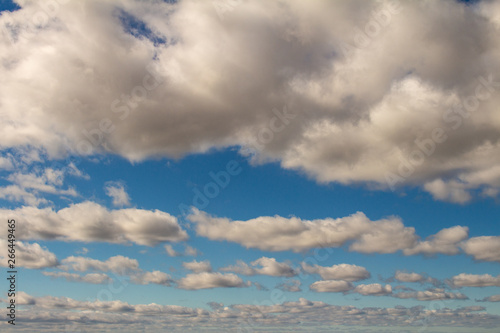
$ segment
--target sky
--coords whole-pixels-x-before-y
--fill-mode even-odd
[[[0,219],[15,220],[15,231],[10,232],[7,223],[0,230],[1,332],[498,332],[500,316],[500,1],[396,1],[213,0],[148,1],[4,0],[0,2]],[[9,296],[8,235],[14,233],[16,264],[15,295]],[[13,299],[16,306],[15,327],[7,316]]]

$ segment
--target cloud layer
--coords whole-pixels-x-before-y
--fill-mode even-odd
[[[257,155],[256,160],[278,160],[284,168],[301,170],[322,182],[366,182],[384,188],[407,184],[420,184],[437,199],[463,203],[471,198],[471,190],[482,188],[487,195],[496,196],[499,188],[500,122],[496,109],[500,99],[500,78],[493,76],[500,68],[499,6],[489,0],[472,7],[453,1],[419,2],[364,1],[336,2],[271,1],[267,2],[239,2],[227,8],[191,0],[177,2],[128,0],[105,3],[94,0],[60,2],[44,11],[34,1],[20,1],[21,10],[3,13],[0,18],[0,55],[3,60],[0,73],[2,116],[4,121],[2,148],[33,146],[45,150],[52,157],[61,156],[67,151],[85,155],[97,152],[112,152],[133,160],[157,156],[177,156],[237,145]],[[103,52],[101,45],[108,45],[109,52]]]

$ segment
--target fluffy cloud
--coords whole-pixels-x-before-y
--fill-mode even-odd
[[[221,271],[230,271],[245,275],[264,275],[275,276],[290,277],[294,276],[298,274],[289,264],[277,262],[275,258],[263,257],[251,262],[251,266],[240,260],[236,263],[238,265],[221,268]]]
[[[385,286],[377,283],[373,283],[375,284],[365,284],[357,285],[353,290],[353,292],[358,293],[362,295],[369,295],[376,296],[387,295],[392,293],[392,288],[390,285],[386,284]]]
[[[0,217],[7,219],[8,217],[15,216],[24,222],[17,227],[16,234],[19,239],[33,239],[75,241],[91,242],[96,241],[102,241],[114,243],[124,243],[131,242],[142,245],[154,245],[161,242],[186,240],[188,237],[186,232],[180,227],[176,218],[164,212],[158,210],[152,211],[131,208],[118,210],[108,210],[104,207],[92,202],[85,202],[77,204],[73,204],[56,212],[50,208],[21,207],[13,210],[0,209]],[[5,238],[5,230],[0,231]]]
[[[397,293],[392,296],[403,299],[413,298],[421,301],[444,300],[454,299],[459,300],[465,300],[469,298],[461,293],[457,293],[447,292],[442,289],[431,289],[424,291],[402,292]]]
[[[495,277],[489,274],[478,275],[462,273],[458,275],[451,278],[449,282],[452,286],[459,287],[479,287],[496,286],[500,286],[500,276]]]
[[[61,272],[42,272],[43,275],[55,278],[63,278],[70,282],[80,282],[94,284],[102,284],[107,283],[113,281],[108,275],[101,273],[92,273],[81,275],[75,273]]]
[[[170,275],[160,271],[154,271],[150,272],[141,272],[137,274],[132,275],[130,279],[133,283],[142,285],[151,284],[155,284],[167,286],[170,286],[173,281]]]
[[[71,256],[62,260],[60,268],[66,270],[72,270],[81,272],[90,271],[88,270],[108,272],[107,271],[113,272],[119,274],[125,274],[129,272],[139,270],[139,264],[137,260],[119,255],[117,256],[111,257],[105,261],[98,260],[84,257],[79,257]]]
[[[39,269],[57,266],[59,263],[55,254],[51,252],[46,248],[41,246],[37,243],[29,243],[20,241],[16,241],[15,245],[16,265],[18,267],[23,267],[31,269]],[[5,254],[0,254],[0,266],[7,267],[9,258]],[[7,253],[8,245],[9,244],[6,240],[0,239],[0,248],[5,249],[4,253]]]
[[[486,302],[500,302],[500,295],[492,295],[488,297],[483,298],[485,299],[483,299],[479,301]]]
[[[500,97],[498,79],[489,73],[499,73],[498,5],[483,1],[474,9],[457,2],[367,2],[359,0],[350,3],[288,1],[285,7],[280,1],[237,3],[234,10],[219,10],[211,4],[189,0],[174,2],[148,2],[129,0],[109,3],[93,0],[84,2],[70,1],[55,6],[46,17],[35,24],[32,19],[41,15],[37,2],[23,1],[21,10],[3,14],[0,19],[0,55],[5,61],[0,73],[0,101],[5,122],[2,144],[5,148],[31,146],[46,150],[50,156],[60,156],[67,150],[78,153],[112,152],[133,160],[156,156],[180,156],[217,147],[240,146],[256,152],[256,160],[279,160],[284,168],[301,170],[323,182],[369,182],[384,187],[393,184],[422,184],[437,198],[460,202],[469,199],[468,190],[479,187],[500,187],[498,174],[500,123],[496,110]],[[367,35],[362,32],[374,25],[380,29]],[[132,29],[130,21],[145,26],[142,30]],[[108,45],[111,52],[103,52],[99,45]],[[385,23],[380,25],[376,17],[384,17]],[[264,140],[271,132],[273,140]]]
[[[244,287],[248,286],[248,284],[245,284],[241,278],[234,274],[230,273],[226,274],[210,272],[203,272],[199,273],[189,274],[177,281],[178,288],[190,290],[217,288]]]
[[[112,202],[114,206],[129,206],[130,204],[130,198],[128,194],[125,190],[124,185],[118,182],[107,182],[104,188],[107,195],[112,198]]]
[[[346,292],[351,290],[355,288],[354,287],[352,283],[347,281],[339,280],[326,280],[322,281],[317,281],[310,285],[310,289],[319,292]]]
[[[37,206],[51,202],[42,196],[46,194],[56,195],[64,197],[74,197],[78,196],[77,192],[71,187],[63,188],[66,175],[70,175],[78,177],[85,177],[85,175],[78,170],[75,165],[70,163],[67,167],[60,169],[50,168],[44,168],[30,167],[29,161],[23,161],[23,155],[18,153],[16,157],[11,157],[10,161],[15,161],[17,169],[23,170],[12,173],[5,179],[12,184],[0,188],[0,197],[10,201],[21,202],[30,205]]]
[[[370,278],[370,273],[364,267],[353,265],[348,264],[344,264],[334,265],[330,267],[325,267],[317,265],[310,266],[303,262],[302,267],[304,271],[310,274],[319,274],[323,280],[345,280],[350,282],[362,280]]]
[[[464,242],[462,245],[464,252],[472,256],[477,260],[488,261],[495,261],[500,262],[500,236],[483,236],[481,237],[473,237]]]
[[[425,277],[422,275],[414,272],[410,273],[399,271],[398,270],[395,274],[394,278],[398,281],[403,282],[421,282],[425,280]]]
[[[367,253],[391,253],[413,246],[418,239],[413,228],[404,226],[398,218],[392,218],[375,221],[370,221],[363,213],[359,212],[347,217],[335,219],[330,218],[319,220],[302,220],[296,217],[286,218],[278,216],[265,216],[245,221],[232,221],[226,218],[217,218],[195,209],[193,213],[187,218],[196,225],[196,231],[198,235],[206,237],[212,240],[225,240],[238,243],[248,248],[258,248],[262,250],[275,251],[293,250],[297,252],[312,248],[327,247],[338,247],[352,240],[349,250]]]
[[[443,229],[436,234],[431,236],[426,241],[420,241],[412,248],[406,249],[402,252],[407,255],[421,254],[428,255],[433,255],[439,253],[450,255],[454,255],[460,252],[458,247],[459,243],[468,238],[468,227],[456,226],[451,228]]]
[[[145,304],[131,304],[121,301],[79,301],[71,298],[50,296],[36,297],[20,292],[16,301],[27,309],[19,309],[23,319],[23,329],[34,331],[42,324],[49,328],[61,327],[61,323],[72,323],[65,326],[65,331],[73,331],[81,329],[83,325],[104,331],[119,329],[123,331],[138,331],[146,325],[156,331],[166,327],[174,327],[189,331],[203,323],[204,327],[222,332],[233,332],[239,329],[249,329],[255,326],[290,331],[308,320],[315,319],[308,326],[309,331],[329,326],[350,329],[355,325],[368,333],[376,332],[389,326],[406,327],[435,327],[446,326],[452,321],[458,327],[466,327],[470,329],[485,328],[495,329],[500,322],[500,316],[484,313],[485,307],[473,306],[451,309],[447,308],[429,309],[421,306],[409,307],[398,306],[394,308],[373,307],[361,308],[353,306],[338,306],[319,301],[312,301],[302,298],[296,301],[268,305],[248,304],[238,304],[225,306],[221,303],[210,302],[211,311],[198,308],[192,308],[173,305]]]
[[[209,272],[213,271],[210,263],[208,260],[199,262],[195,260],[191,262],[183,262],[182,265],[185,268],[195,273]]]
[[[167,254],[172,257],[185,256],[197,256],[201,254],[201,252],[194,248],[188,245],[185,246],[185,248],[184,252],[179,252],[175,250],[171,244],[165,244],[164,247]]]

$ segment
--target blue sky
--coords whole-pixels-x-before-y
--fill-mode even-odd
[[[0,216],[17,221],[18,294],[18,327],[2,321],[2,331],[39,329],[46,332],[111,331],[235,331],[242,328],[251,332],[314,331],[365,331],[494,332],[500,323],[500,226],[498,222],[500,182],[500,134],[498,69],[500,9],[499,1],[447,1],[404,3],[391,1],[319,3],[215,1],[211,3],[183,1],[55,2],[44,7],[30,1],[0,3],[1,80],[0,109],[4,131],[0,147]],[[0,244],[6,244],[7,230],[0,232]],[[0,253],[5,268],[7,253]],[[10,301],[4,292],[1,301]]]

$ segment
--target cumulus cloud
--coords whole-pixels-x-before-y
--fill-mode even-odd
[[[18,171],[11,173],[6,179],[12,184],[0,188],[0,197],[12,201],[22,202],[26,204],[36,206],[50,202],[41,196],[43,194],[50,194],[54,195],[75,197],[79,195],[74,188],[63,188],[64,183],[64,179],[69,170],[74,170],[68,168],[62,169],[46,168],[41,170],[36,168],[31,172],[24,172]]]
[[[301,170],[323,182],[365,182],[387,187],[387,183],[424,185],[436,198],[459,202],[468,201],[471,189],[485,186],[498,188],[499,125],[496,109],[500,96],[498,79],[489,73],[499,73],[498,5],[483,1],[473,8],[454,1],[392,3],[388,2],[307,2],[292,0],[284,6],[278,1],[262,3],[242,2],[222,21],[213,5],[190,0],[174,2],[146,2],[130,0],[109,3],[93,0],[84,2],[70,1],[56,7],[48,19],[36,25],[31,20],[40,9],[34,1],[21,2],[21,10],[1,15],[0,54],[5,63],[0,72],[2,90],[0,101],[5,122],[2,145],[7,148],[31,146],[46,150],[50,156],[60,156],[65,151],[80,153],[111,152],[135,161],[154,156],[177,156],[206,151],[213,147],[239,146],[252,149],[260,160],[278,160],[284,168]],[[362,38],[361,31],[369,24],[377,24],[380,28],[375,36]],[[271,142],[262,143],[263,133],[277,127]],[[144,26],[144,32],[129,28],[130,17]],[[388,23],[381,26],[374,18],[384,10]],[[99,45],[109,45],[112,52],[103,52]]]
[[[345,280],[350,282],[362,280],[370,278],[371,274],[363,267],[354,265],[346,264],[342,264],[334,265],[330,267],[325,267],[314,264],[316,265],[311,266],[303,262],[302,265],[302,269],[306,272],[310,274],[319,274],[323,280]]]
[[[404,254],[409,255],[421,254],[428,255],[433,255],[438,253],[452,255],[459,253],[459,243],[468,238],[468,227],[456,226],[455,227],[447,228],[440,231],[434,235],[430,236],[427,240],[418,242],[413,248],[404,249]]]
[[[485,308],[480,306],[461,307],[454,309],[447,308],[429,309],[422,306],[411,307],[397,306],[393,308],[374,307],[360,308],[353,306],[338,306],[319,301],[310,301],[306,299],[269,305],[247,304],[237,304],[226,306],[222,303],[210,302],[211,310],[170,305],[148,304],[131,304],[121,301],[81,301],[65,297],[55,297],[51,296],[35,297],[20,291],[16,301],[27,309],[19,309],[23,319],[23,327],[36,331],[36,326],[42,324],[46,326],[58,325],[62,322],[76,323],[76,327],[67,326],[65,330],[78,329],[80,324],[90,325],[104,331],[118,328],[124,331],[132,330],[137,331],[145,325],[159,329],[165,325],[174,326],[180,329],[191,330],[193,326],[199,327],[201,321],[206,328],[224,332],[232,332],[242,328],[246,329],[256,324],[263,327],[270,327],[288,331],[292,330],[302,323],[315,318],[308,327],[312,329],[320,329],[326,326],[344,327],[361,326],[363,331],[372,332],[392,326],[420,326],[425,319],[427,327],[437,327],[448,326],[451,320],[456,325],[474,329],[481,328],[497,328],[500,321],[500,316],[484,313]]]
[[[155,284],[167,286],[170,286],[173,281],[170,275],[160,271],[155,271],[149,272],[142,272],[132,275],[130,279],[133,283],[142,285],[151,284]]]
[[[387,295],[392,293],[392,289],[391,285],[386,284],[385,286],[377,283],[373,283],[375,284],[365,284],[357,285],[353,290],[353,292],[358,293],[362,295],[369,295],[376,296]]]
[[[221,271],[229,271],[245,275],[264,275],[275,276],[290,277],[294,276],[298,274],[289,264],[277,262],[275,258],[262,257],[250,263],[250,265],[240,260],[237,261],[237,265],[225,267],[221,268]]]
[[[111,198],[112,198],[112,202],[114,206],[129,206],[130,204],[130,198],[128,194],[125,189],[123,184],[119,182],[107,182],[104,188],[106,194]]]
[[[449,284],[455,287],[479,287],[496,286],[500,286],[500,275],[496,277],[489,274],[478,275],[462,273],[453,277],[449,280]]]
[[[107,283],[113,280],[107,275],[103,273],[92,273],[81,275],[75,273],[61,272],[42,272],[43,275],[55,278],[63,278],[70,282],[80,282],[94,284],[102,284]]]
[[[178,288],[190,290],[218,288],[246,287],[249,285],[243,282],[241,278],[234,274],[230,273],[226,274],[211,272],[203,272],[199,273],[189,274],[182,278],[177,281]]]
[[[464,252],[474,257],[474,259],[484,261],[495,261],[500,262],[500,236],[484,236],[480,237],[473,237],[464,242],[461,246],[463,248]]]
[[[111,257],[104,261],[83,257],[79,257],[71,256],[66,258],[61,261],[61,265],[59,268],[66,270],[72,270],[80,272],[91,271],[113,272],[119,274],[125,274],[130,272],[139,270],[139,264],[137,260],[126,257],[119,255]]]
[[[310,285],[310,289],[319,292],[346,292],[351,290],[355,288],[354,287],[352,283],[347,281],[339,280],[325,280],[321,281],[317,281]]]
[[[63,240],[68,241],[126,243],[131,242],[141,245],[151,246],[162,242],[187,240],[188,236],[186,232],[180,227],[176,218],[164,212],[157,210],[151,211],[133,208],[116,210],[109,210],[98,204],[89,201],[71,205],[58,211],[48,208],[23,207],[12,210],[0,209],[0,217],[8,218],[14,215],[24,222],[19,224],[15,234],[20,239]],[[0,231],[5,238],[5,230]]]
[[[196,231],[198,235],[206,237],[212,240],[225,240],[238,243],[248,248],[256,248],[268,251],[278,251],[291,250],[298,252],[313,248],[326,247],[338,247],[348,242],[352,242],[349,247],[350,250],[366,253],[392,253],[405,248],[412,247],[418,239],[413,228],[404,226],[400,219],[393,218],[371,221],[361,212],[342,218],[335,219],[331,218],[315,220],[303,220],[296,217],[286,218],[278,216],[265,216],[245,221],[232,221],[226,218],[213,217],[203,212],[194,209],[192,214],[187,218],[196,225]]]
[[[396,271],[394,278],[398,281],[403,282],[421,282],[425,280],[425,278],[423,275],[416,273],[413,272],[409,273],[401,271]]]
[[[446,300],[450,300],[452,299],[459,300],[465,300],[469,298],[465,295],[461,293],[446,292],[442,289],[428,289],[430,290],[421,291],[403,292],[395,293],[393,296],[397,298],[406,299],[412,298],[421,301]]]
[[[480,300],[478,301],[485,302],[500,302],[500,295],[491,295],[491,296],[483,298],[484,299]]]
[[[29,243],[20,241],[16,241],[15,245],[16,267],[23,267],[31,269],[39,269],[57,266],[59,263],[55,254],[51,252],[46,248],[41,246],[37,243]],[[0,253],[0,266],[8,267],[8,260],[7,251],[9,243],[5,239],[0,239],[0,245],[2,249],[5,249],[4,253]]]
[[[185,268],[195,273],[210,272],[212,271],[212,267],[209,261],[208,260],[202,261],[197,261],[195,260],[191,262],[183,262],[182,265]]]

